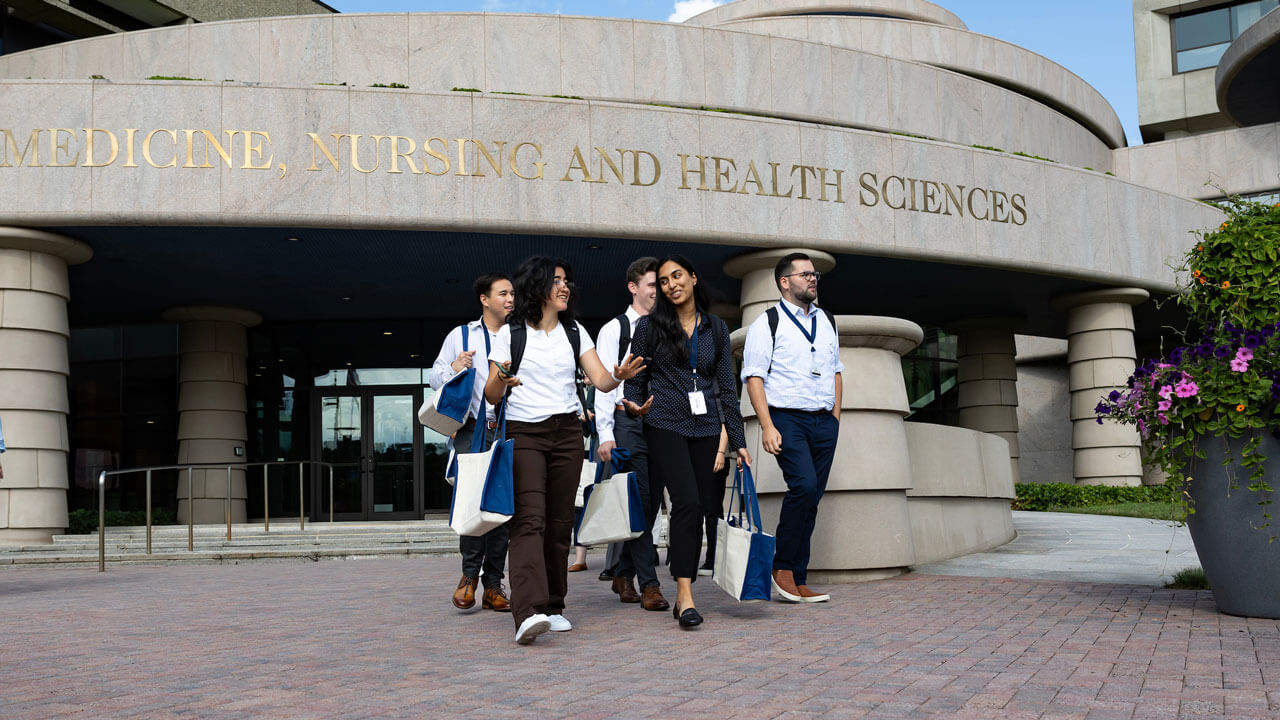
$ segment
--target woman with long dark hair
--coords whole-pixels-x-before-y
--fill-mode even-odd
[[[723,494],[716,486],[715,467],[722,425],[728,436],[728,446],[738,450],[738,463],[750,465],[736,390],[728,329],[723,320],[708,312],[709,302],[692,263],[677,254],[660,261],[657,277],[659,290],[653,311],[637,323],[632,340],[632,352],[646,358],[646,367],[625,385],[625,405],[630,413],[645,415],[645,435],[649,451],[651,492],[656,499],[665,487],[672,501],[669,535],[670,569],[678,584],[673,612],[681,628],[691,629],[704,620],[694,605],[691,589],[697,574],[701,540],[703,509],[721,501]]]
[[[507,324],[499,332],[490,351],[491,370],[485,388],[486,400],[497,405],[510,390],[505,409],[508,437],[514,441],[515,512],[509,523],[508,577],[511,584],[511,602],[518,644],[528,644],[545,631],[571,631],[572,625],[563,615],[567,585],[567,558],[574,522],[574,502],[584,456],[579,412],[583,410],[575,377],[579,367],[598,389],[611,390],[643,368],[641,357],[629,358],[611,373],[599,361],[590,336],[574,318],[573,270],[566,261],[542,257],[530,257],[513,274],[515,300]]]

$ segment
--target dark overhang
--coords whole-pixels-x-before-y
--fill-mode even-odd
[[[1268,13],[1242,33],[1228,48],[1218,65],[1215,77],[1217,103],[1222,112],[1239,126],[1249,126],[1280,121],[1280,66],[1280,7]]]

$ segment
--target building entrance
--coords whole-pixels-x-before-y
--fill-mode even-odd
[[[334,521],[367,521],[419,519],[429,510],[436,510],[442,505],[441,488],[445,453],[443,438],[424,429],[416,420],[416,410],[429,390],[421,386],[380,386],[360,388],[320,388],[313,392],[312,415],[314,419],[312,457],[334,465],[332,504]],[[328,518],[330,491],[327,474],[319,474],[316,479],[312,517]]]

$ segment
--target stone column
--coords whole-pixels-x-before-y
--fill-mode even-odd
[[[1016,352],[1014,333],[1026,323],[1016,318],[976,318],[948,325],[947,330],[958,335],[958,402],[959,426],[1000,436],[1008,442],[1014,483],[1019,482],[1018,406]]]
[[[1143,472],[1140,453],[1140,437],[1136,428],[1108,421],[1098,425],[1094,408],[1110,390],[1123,389],[1136,364],[1132,307],[1148,300],[1149,292],[1136,288],[1110,288],[1072,294],[1055,299],[1054,308],[1067,311],[1068,358],[1071,398],[1071,418],[1073,430],[1074,476],[1078,484],[1120,485],[1133,486],[1142,484]]]
[[[180,323],[179,428],[178,463],[232,463],[246,461],[243,454],[246,441],[247,328],[262,322],[258,313],[236,308],[194,306],[171,308],[163,314],[165,320]],[[191,507],[188,503],[185,473],[178,484],[178,521],[186,523],[190,512],[197,524],[216,524],[226,522],[227,472],[223,470],[194,470]],[[243,471],[232,472],[231,509],[233,522],[245,522],[247,490]]]
[[[733,258],[724,264],[726,274],[742,280],[741,298],[742,316],[742,327],[747,327],[762,313],[779,300],[780,294],[773,276],[775,266],[782,257],[793,252],[803,252],[809,256],[816,270],[826,273],[832,270],[836,264],[833,256],[822,251],[800,248],[785,248],[755,252]],[[818,303],[821,304],[822,281],[820,281]]]
[[[84,243],[65,237],[27,229],[0,226],[0,412],[7,452],[0,456],[5,478],[0,481],[0,543],[47,543],[67,528],[68,440],[67,417],[69,410],[67,379],[69,374],[67,305],[70,295],[67,265],[89,261],[93,251]]]
[[[901,574],[915,561],[907,494],[912,485],[912,471],[904,420],[910,409],[900,359],[923,340],[923,328],[903,319],[867,316],[836,316],[841,359],[846,368],[857,368],[856,372],[844,372],[840,437],[827,490],[821,502],[812,543],[809,575],[815,584],[874,580]],[[754,470],[766,530],[775,529],[786,487],[776,460],[762,450],[758,421],[748,400],[742,401],[748,448],[755,460]],[[733,334],[736,348],[745,343],[745,329]]]

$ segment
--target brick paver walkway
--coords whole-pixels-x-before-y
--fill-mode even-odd
[[[90,569],[24,568],[0,570],[0,718],[367,718],[826,718],[1071,718],[1280,717],[1280,621],[1220,616],[1206,591],[1175,591],[1139,586],[912,575],[880,582],[833,587],[834,602],[825,605],[735,604],[705,578],[694,587],[707,622],[697,632],[681,632],[670,616],[620,604],[594,571],[601,560],[592,556],[593,571],[571,575],[570,633],[545,635],[526,648],[514,644],[511,618],[491,612],[460,613],[447,600],[457,579],[457,559],[439,558],[109,568],[104,575]]]

